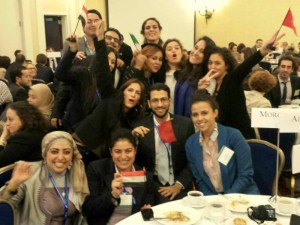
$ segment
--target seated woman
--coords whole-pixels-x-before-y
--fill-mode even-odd
[[[47,84],[35,84],[30,87],[28,94],[28,98],[27,100],[29,104],[34,106],[40,110],[40,111],[47,120],[48,121],[50,122],[50,118],[54,102],[54,96],[51,91]]]
[[[8,108],[6,114],[7,119],[5,125],[5,126],[0,138],[0,167],[2,167],[13,163],[19,160],[30,161],[30,162],[37,161],[41,160],[41,143],[42,139],[48,130],[48,123],[39,110],[33,106],[24,101],[19,101],[11,104]]]
[[[84,166],[81,160],[81,156],[70,134],[60,131],[56,131],[50,133],[45,136],[42,142],[42,151],[43,161],[31,163],[22,161],[17,162],[14,169],[12,177],[6,186],[3,187],[0,192],[0,197],[9,200],[17,208],[18,219],[21,225],[36,224],[49,224],[51,225],[62,224],[66,225],[71,224],[78,224],[77,222],[80,218],[81,207],[86,195],[89,193]]]
[[[265,70],[258,70],[253,72],[250,76],[248,80],[248,84],[251,90],[249,91],[244,91],[246,99],[246,104],[248,113],[251,119],[251,112],[252,108],[270,108],[272,107],[270,101],[266,98],[264,97],[265,93],[269,92],[272,88],[276,86],[277,82],[277,81],[276,77],[272,75],[272,74]]]
[[[86,199],[83,205],[83,212],[85,215],[89,224],[94,225],[99,225],[114,224],[123,219],[138,211],[146,204],[153,204],[154,200],[154,195],[152,181],[152,175],[146,172],[146,180],[138,187],[124,183],[121,173],[142,170],[138,166],[134,164],[136,153],[137,142],[136,138],[132,135],[130,130],[124,129],[120,129],[111,138],[110,152],[112,159],[110,158],[98,160],[90,163],[87,170],[87,174],[90,191],[90,195]]]
[[[215,123],[219,113],[217,104],[213,98],[203,91],[196,91],[191,100],[191,117],[194,124],[199,130],[188,139],[185,146],[188,163],[195,179],[196,183],[197,189],[207,195],[212,195],[220,193],[233,193],[256,194],[260,193],[253,179],[253,172],[250,148],[243,136],[238,130]],[[231,155],[231,157],[225,158],[221,161],[223,154]]]

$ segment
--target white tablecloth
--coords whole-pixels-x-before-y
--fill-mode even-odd
[[[157,221],[144,221],[140,212],[139,212],[117,223],[117,225],[158,225],[161,224]],[[244,198],[251,202],[251,206],[253,206],[269,204],[268,200],[270,196],[254,195],[246,195]],[[184,206],[182,200],[178,200],[172,202],[166,203],[153,207],[153,211],[156,212],[168,209],[169,210],[176,210],[176,208]],[[227,225],[232,225],[233,218],[240,217],[246,219],[248,224],[252,225],[257,224],[249,219],[246,212],[245,213],[231,212],[230,217],[222,224]],[[290,220],[290,216],[284,216],[276,214],[277,220],[276,222],[268,222],[263,223],[266,225],[275,225],[280,224],[285,225],[289,225]],[[207,219],[203,216],[203,212],[205,212],[205,207],[201,208],[195,208],[199,213],[201,215],[200,220],[195,225],[211,225],[215,224]],[[215,195],[217,196],[206,196],[204,197],[207,202],[218,201],[223,201],[225,202],[229,200],[223,196]]]

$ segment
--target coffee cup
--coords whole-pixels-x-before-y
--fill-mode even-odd
[[[208,207],[208,216],[210,219],[211,220],[217,223],[220,222],[221,222],[225,219],[225,215],[226,211],[224,203],[220,201],[213,201],[215,202],[211,202]]]
[[[294,207],[294,203],[292,199],[286,198],[285,198],[282,197],[277,200],[277,210],[282,213],[287,214],[289,214],[293,212]]]
[[[199,191],[189,191],[187,194],[187,199],[189,204],[194,205],[196,205],[200,204],[201,201],[203,196],[203,193]]]

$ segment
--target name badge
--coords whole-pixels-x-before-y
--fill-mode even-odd
[[[295,91],[294,96],[298,96],[300,94],[300,90],[298,89],[296,90]]]
[[[225,146],[224,145],[221,149],[221,151],[219,153],[218,157],[218,161],[224,165],[227,166],[228,163],[232,157],[234,153],[234,151]]]
[[[133,198],[132,200],[132,195],[130,194],[121,194],[120,197],[120,206],[131,206],[132,204]]]

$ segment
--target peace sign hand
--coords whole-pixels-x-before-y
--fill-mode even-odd
[[[211,85],[212,79],[214,79],[220,74],[213,69],[211,69],[203,78],[198,81],[198,87],[199,91],[201,89],[206,89]]]

